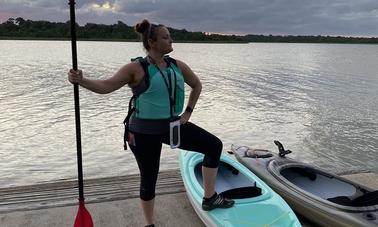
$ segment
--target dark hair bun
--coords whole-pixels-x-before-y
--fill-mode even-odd
[[[150,26],[150,22],[146,19],[143,20],[143,21],[135,25],[135,28],[134,28],[137,33],[143,34],[148,30]]]

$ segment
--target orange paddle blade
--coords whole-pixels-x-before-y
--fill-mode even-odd
[[[79,200],[79,208],[76,217],[74,225],[74,227],[91,227],[95,226],[93,224],[92,218],[90,214],[87,209],[86,209],[84,204],[84,200]]]

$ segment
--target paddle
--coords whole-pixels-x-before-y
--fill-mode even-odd
[[[75,112],[76,135],[77,151],[78,178],[79,196],[79,206],[78,210],[74,224],[74,227],[93,227],[93,222],[90,214],[86,208],[85,209],[84,196],[83,182],[82,159],[81,139],[80,116],[79,93],[79,88],[77,83],[74,83],[74,90]],[[76,46],[75,13],[75,0],[69,0],[70,10],[71,34],[71,41],[72,57],[73,69],[76,70],[78,69],[77,64],[77,50]]]

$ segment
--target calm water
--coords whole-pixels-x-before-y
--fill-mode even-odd
[[[294,152],[293,157],[335,172],[346,171],[368,171],[378,172],[378,64],[378,45],[285,44],[174,44],[175,51],[170,55],[188,63],[202,80],[203,90],[191,120],[223,139],[225,150],[233,143],[276,150],[273,140],[277,139]],[[52,180],[73,179],[77,177],[73,93],[72,85],[66,79],[66,72],[71,66],[70,43],[65,41],[0,41],[0,187],[30,184]],[[138,173],[132,152],[123,150],[123,121],[131,92],[125,87],[109,95],[100,95],[80,89],[84,175],[88,178]],[[145,55],[140,43],[96,42],[78,42],[78,64],[90,78],[104,78],[110,76],[132,57]],[[160,169],[173,169],[178,167],[177,151],[164,148]]]

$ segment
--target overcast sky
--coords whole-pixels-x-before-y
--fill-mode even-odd
[[[134,25],[144,17],[154,22],[164,24],[170,27],[192,31],[198,31],[233,34],[313,35],[373,36],[378,38],[378,0],[107,0],[76,0],[77,20],[79,24],[92,23],[113,24],[121,21],[129,25]],[[0,0],[0,23],[6,21],[9,17],[60,22],[69,21],[68,0]]]

